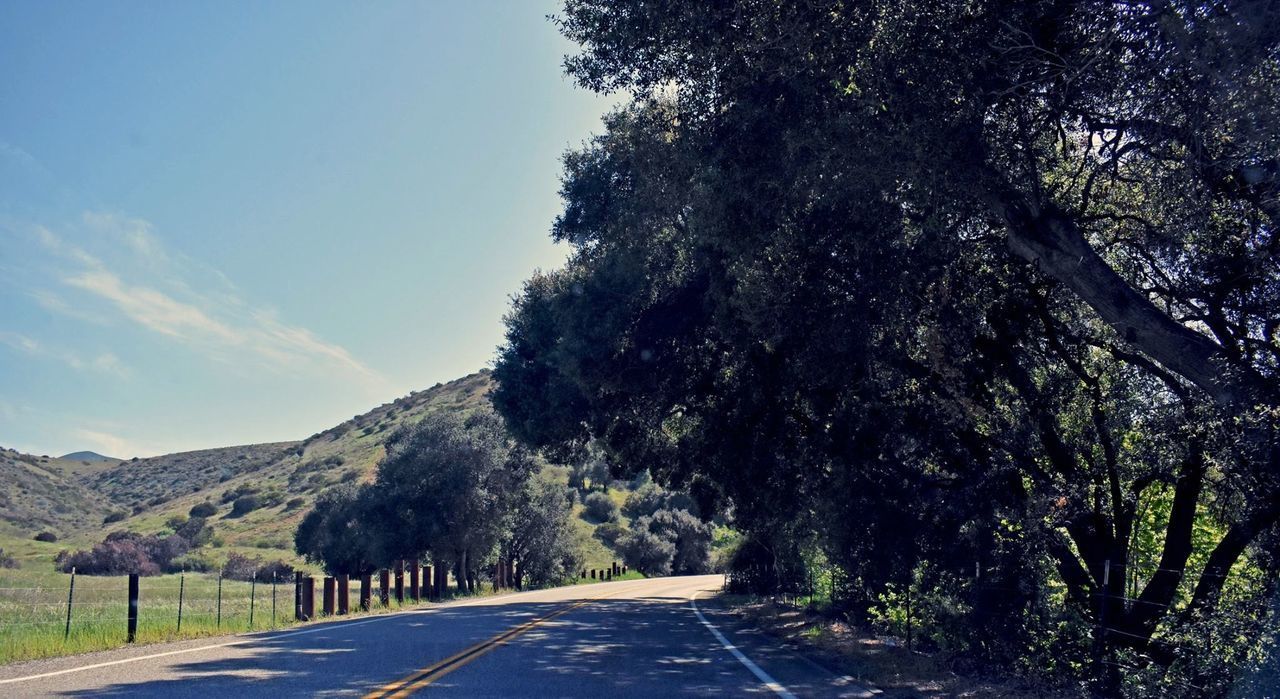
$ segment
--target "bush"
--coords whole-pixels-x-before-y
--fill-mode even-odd
[[[628,531],[616,523],[612,522],[607,522],[597,527],[594,533],[594,536],[609,547],[615,547],[620,538],[626,534]]]
[[[36,541],[52,543],[57,541],[58,537],[53,532],[47,531],[42,531],[34,536],[34,540]]]
[[[246,484],[233,488],[223,492],[221,498],[222,503],[232,502],[242,497],[250,495],[255,495],[259,492],[259,488]]]
[[[290,511],[298,509],[305,505],[306,501],[305,498],[300,497],[296,497],[287,501],[285,507],[286,511]]]
[[[677,546],[672,542],[645,529],[630,532],[619,540],[619,551],[628,566],[649,576],[670,575]]]
[[[3,549],[0,549],[0,568],[11,569],[19,567],[17,560],[10,555],[5,553]]]
[[[176,532],[184,526],[189,520],[186,516],[180,514],[169,517],[164,524],[171,532]]]
[[[122,521],[128,517],[128,512],[118,510],[109,513],[104,517],[103,522],[104,525]]]
[[[584,502],[586,514],[592,519],[598,522],[612,522],[617,520],[619,515],[619,508],[607,494],[600,492],[592,492],[585,497]]]
[[[229,555],[225,564],[222,569],[223,577],[234,580],[249,581],[256,579],[260,582],[270,582],[274,575],[277,580],[290,578],[295,574],[292,566],[282,560],[266,562],[258,557],[251,557],[234,552]]]
[[[207,522],[205,518],[201,517],[192,517],[174,531],[175,535],[179,536],[188,542],[190,546],[197,547],[202,546],[210,541],[212,534],[211,528],[207,527]]]
[[[205,518],[210,517],[216,514],[218,510],[216,506],[211,502],[205,501],[193,506],[189,511],[189,515],[193,518]]]
[[[210,572],[218,569],[217,563],[207,555],[196,551],[191,551],[172,560],[170,564],[172,570],[179,570],[193,572]]]
[[[262,505],[258,495],[242,495],[234,501],[230,514],[228,516],[233,518],[243,516],[257,509]]]

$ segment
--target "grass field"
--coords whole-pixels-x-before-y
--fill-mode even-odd
[[[5,569],[0,571],[0,663],[82,653],[126,645],[128,601],[127,576],[76,576],[69,627],[67,621],[70,574]],[[137,643],[148,643],[281,628],[297,624],[293,617],[294,589],[292,580],[257,584],[227,580],[221,581],[221,595],[217,575],[188,573],[140,578]],[[407,600],[402,606],[392,595],[388,605],[382,606],[375,576],[371,593],[372,605],[368,612],[359,611],[360,581],[350,580],[350,605],[353,615],[385,613],[415,606]],[[316,612],[321,619],[321,584],[317,579]],[[633,571],[613,579],[626,581],[645,577]],[[494,594],[494,590],[484,585],[480,595]],[[575,584],[597,582],[586,578]],[[451,591],[446,600],[458,595]]]

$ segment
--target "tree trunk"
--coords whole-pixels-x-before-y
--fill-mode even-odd
[[[466,550],[460,550],[457,555],[457,562],[455,568],[455,579],[458,592],[462,594],[467,594],[467,569],[468,565],[467,554]]]

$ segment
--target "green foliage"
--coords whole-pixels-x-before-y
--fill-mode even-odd
[[[235,499],[228,517],[240,517],[263,506],[262,498],[255,494],[247,494],[239,496]]]
[[[608,494],[601,492],[590,492],[583,500],[586,516],[597,522],[615,522],[619,516],[619,507]]]
[[[121,510],[117,510],[109,513],[103,518],[103,525],[122,521],[130,515],[126,512]]]
[[[1235,614],[1277,592],[1275,529],[1280,516],[1280,354],[1279,199],[1280,11],[1272,2],[1206,6],[1047,2],[740,4],[573,0],[558,21],[583,50],[567,62],[572,76],[590,89],[630,91],[635,100],[607,118],[604,133],[565,157],[564,208],[552,234],[574,248],[566,268],[530,279],[512,308],[495,373],[495,404],[519,439],[554,454],[572,454],[592,443],[614,464],[646,464],[659,484],[688,490],[703,513],[721,505],[747,537],[733,557],[755,584],[792,589],[813,573],[809,552],[820,550],[838,571],[840,605],[856,620],[897,618],[909,589],[930,629],[920,638],[969,661],[1017,670],[1050,666],[1063,683],[1087,682],[1098,695],[1224,686],[1264,656],[1266,614]],[[677,554],[645,524],[620,541],[641,569],[662,571]],[[1215,635],[1212,619],[1237,633]]]
[[[50,543],[55,542],[59,539],[55,533],[48,531],[43,531],[38,533],[33,537],[35,541]]]
[[[309,511],[297,528],[294,539],[295,550],[309,561],[323,565],[327,573],[332,575],[345,574],[356,576],[368,574],[375,570],[382,557],[375,538],[386,535],[370,528],[367,505],[363,497],[367,489],[349,485],[341,485],[333,488],[320,495],[311,511]]]
[[[661,576],[671,574],[673,561],[676,554],[676,543],[647,529],[634,529],[619,541],[618,549],[626,565],[648,576]]]
[[[215,515],[218,511],[217,507],[213,503],[205,501],[197,504],[191,507],[189,511],[189,516],[193,518],[207,518]]]

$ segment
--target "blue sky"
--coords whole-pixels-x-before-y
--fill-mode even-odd
[[[500,341],[507,301],[534,269],[559,266],[566,253],[546,236],[556,212],[560,154],[590,136],[615,100],[578,89],[561,73],[560,60],[573,49],[545,18],[555,4],[534,1],[434,3],[424,2],[331,3],[5,2],[0,8],[0,283],[0,445],[40,454],[90,449],[122,457],[253,442],[303,438],[380,403],[488,366]]]

